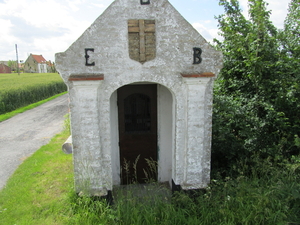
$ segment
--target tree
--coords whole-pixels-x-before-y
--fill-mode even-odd
[[[299,104],[300,100],[300,67],[299,69],[300,61],[300,0],[291,0],[289,5],[288,14],[285,20],[284,25],[284,29],[280,31],[279,40],[281,44],[281,50],[280,73],[282,73],[285,78],[285,83],[286,91],[282,94],[283,100],[281,105],[283,110],[286,114],[289,119],[290,123],[290,130],[291,134],[295,134],[295,138],[296,146],[300,147],[297,143],[298,139],[300,135],[300,119],[298,115],[300,114],[300,108]],[[295,149],[291,151],[299,152]]]
[[[284,29],[281,34],[281,39],[283,47],[284,52],[288,54],[289,54],[290,57],[299,58],[300,56],[300,19],[299,21],[300,15],[300,1],[298,0],[292,0],[289,5],[288,14],[285,20],[284,25]]]
[[[224,66],[215,85],[215,100],[213,120],[213,131],[212,154],[213,163],[226,168],[231,167],[238,160],[244,158],[250,159],[257,155],[262,159],[271,158],[275,161],[281,160],[291,154],[299,153],[299,149],[294,143],[294,137],[299,126],[299,119],[294,122],[295,116],[290,115],[294,110],[299,111],[299,107],[293,101],[299,98],[290,99],[291,91],[295,90],[290,88],[291,83],[295,85],[295,80],[291,80],[292,74],[291,69],[286,66],[282,51],[283,47],[279,40],[280,34],[270,20],[271,12],[266,9],[267,4],[262,0],[248,0],[249,14],[249,21],[244,17],[237,0],[220,0],[220,5],[224,6],[225,14],[218,16],[220,33],[224,40],[220,42],[216,40],[217,46],[224,54]]]
[[[47,64],[48,66],[48,72],[52,73],[56,73],[57,71],[56,72],[55,62],[51,62],[50,59]]]
[[[8,63],[9,68],[10,67],[12,71],[17,71],[17,66],[18,68],[17,62],[14,60],[9,60]]]

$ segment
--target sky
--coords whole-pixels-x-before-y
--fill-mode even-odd
[[[25,61],[30,53],[39,55],[43,55],[46,60],[54,61],[56,52],[64,52],[79,37],[114,0],[0,0],[0,61],[16,60],[16,52],[15,45],[17,44],[18,48],[19,60]],[[168,0],[181,14],[185,19],[193,25],[206,40],[212,42],[213,38],[218,38],[218,23],[214,17],[224,13],[223,8],[218,4],[219,0]],[[288,5],[291,0],[266,0],[269,4],[267,9],[272,10],[271,20],[276,27],[283,28],[283,23],[287,13]],[[248,15],[247,8],[247,0],[240,0],[240,4],[246,17]]]

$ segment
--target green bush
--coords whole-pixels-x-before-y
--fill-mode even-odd
[[[50,97],[63,92],[67,90],[66,85],[62,82],[52,82],[54,83],[39,86],[35,86],[29,87],[25,89],[15,90],[7,92],[1,93],[0,102],[0,114],[4,114],[4,113],[12,111],[16,109],[36,102]]]
[[[60,93],[67,91],[67,88],[63,81],[59,75],[54,73],[50,73],[46,74],[22,74],[18,75],[14,74],[0,74],[0,114],[10,112],[19,108],[45,99],[53,96]]]
[[[231,169],[236,166],[239,160],[246,159],[249,166],[256,167],[258,162],[269,159],[274,162],[282,162],[300,154],[300,148],[296,139],[300,134],[300,87],[299,52],[292,48],[294,42],[300,40],[298,35],[289,35],[300,26],[298,18],[300,13],[297,1],[292,0],[290,4],[289,13],[285,22],[285,30],[278,30],[270,20],[270,11],[267,11],[265,0],[248,0],[249,12],[249,19],[245,18],[240,8],[238,0],[220,0],[220,4],[224,6],[225,14],[218,17],[220,33],[223,37],[223,41],[217,41],[217,46],[224,56],[224,66],[214,86],[213,127],[212,150],[212,169],[221,170],[223,176],[232,176],[235,171]],[[257,156],[261,160],[254,160]]]

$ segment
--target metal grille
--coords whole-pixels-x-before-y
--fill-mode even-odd
[[[147,95],[139,94],[133,94],[124,99],[125,122],[125,132],[128,133],[142,133],[149,132],[151,129],[151,122],[150,103],[150,99]]]

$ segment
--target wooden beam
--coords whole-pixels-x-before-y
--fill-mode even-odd
[[[93,81],[104,80],[104,75],[102,74],[74,74],[70,75],[70,76],[68,80],[71,81]]]
[[[140,62],[144,62],[146,61],[145,50],[146,52],[145,41],[145,25],[144,20],[139,20],[139,30],[140,46]]]

